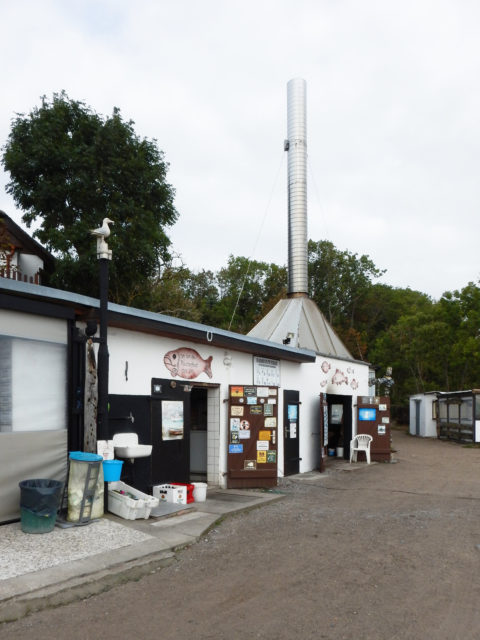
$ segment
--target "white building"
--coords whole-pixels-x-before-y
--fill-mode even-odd
[[[326,443],[324,433],[324,409],[337,416],[341,407],[347,456],[350,437],[356,433],[355,404],[357,395],[368,395],[368,365],[348,359],[338,358],[149,312],[109,304],[109,433],[136,431],[141,443],[153,445],[152,457],[124,463],[126,477],[145,490],[158,483],[202,479],[219,486],[261,486],[276,483],[276,477],[319,468]],[[98,316],[99,300],[41,286],[0,278],[0,500],[0,522],[18,517],[18,481],[35,477],[65,478],[68,451],[83,450],[85,381],[85,321]],[[240,409],[231,410],[233,387],[245,390],[243,418],[261,410],[260,417],[251,416],[252,428],[258,420],[270,426],[247,440],[237,441],[234,416]],[[182,434],[167,439],[162,431],[163,410],[181,406],[184,421]],[[234,473],[235,461],[240,461],[246,468]],[[243,455],[236,455],[237,445],[243,446]],[[253,392],[259,395],[250,408]]]

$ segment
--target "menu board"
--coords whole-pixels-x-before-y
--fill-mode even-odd
[[[271,386],[245,385],[230,385],[229,390],[227,488],[259,488],[277,486],[278,419],[278,388]]]

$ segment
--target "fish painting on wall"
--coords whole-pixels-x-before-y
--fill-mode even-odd
[[[175,349],[166,353],[163,360],[166,367],[169,371],[172,377],[178,377],[190,380],[197,378],[200,374],[204,373],[210,378],[212,378],[211,364],[213,359],[212,355],[204,360],[196,350],[186,347]]]

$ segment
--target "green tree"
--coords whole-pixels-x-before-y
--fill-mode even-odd
[[[308,244],[309,276],[309,288],[311,298],[315,301],[330,323],[337,328],[347,328],[355,326],[356,312],[359,302],[372,285],[372,280],[384,274],[385,270],[378,269],[370,258],[366,255],[359,256],[348,251],[342,251],[336,248],[332,242],[323,240],[316,242],[310,240]]]
[[[178,216],[173,204],[174,190],[166,181],[167,164],[155,141],[140,138],[135,134],[132,121],[124,121],[116,107],[110,117],[102,117],[81,102],[70,99],[63,93],[53,95],[51,102],[44,96],[40,107],[35,107],[28,115],[20,114],[15,117],[2,157],[4,167],[10,174],[7,191],[24,212],[23,221],[29,226],[33,223],[40,223],[33,235],[57,257],[57,268],[51,280],[51,285],[90,295],[97,291],[96,243],[89,233],[90,229],[98,227],[104,217],[114,219],[115,225],[108,241],[114,256],[110,269],[110,299],[125,305],[145,298],[150,287],[149,279],[155,277],[162,263],[168,260],[169,240],[164,229],[174,223]]]
[[[243,333],[247,333],[261,317],[269,302],[286,294],[286,288],[287,272],[285,267],[280,267],[275,264],[251,260],[247,258],[230,256],[227,267],[220,269],[215,280],[219,291],[219,301],[217,307],[218,326]]]

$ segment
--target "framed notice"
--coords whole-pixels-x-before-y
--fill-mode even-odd
[[[278,360],[263,357],[253,356],[253,377],[255,385],[278,387],[280,386],[280,361]]]

